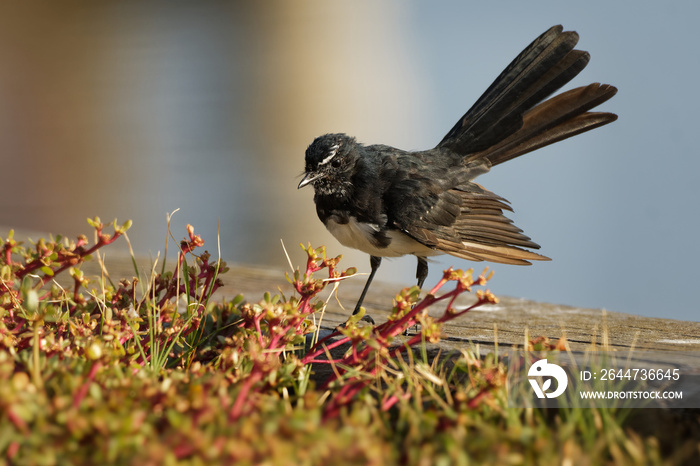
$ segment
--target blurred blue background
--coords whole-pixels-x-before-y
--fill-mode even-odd
[[[556,23],[580,32],[579,48],[591,52],[592,62],[567,88],[602,81],[619,87],[619,94],[600,109],[620,114],[618,122],[511,161],[479,179],[481,184],[512,201],[515,222],[554,260],[529,267],[497,266],[490,288],[499,295],[676,319],[699,320],[696,291],[700,248],[697,240],[700,160],[693,138],[698,131],[699,6],[698,2],[469,2],[319,1],[164,3],[115,2],[27,5],[16,2],[3,6],[0,33],[0,226],[74,235],[89,232],[85,217],[134,219],[129,235],[138,253],[153,255],[164,247],[167,213],[179,208],[171,228],[179,240],[190,222],[214,252],[219,222],[222,254],[225,260],[287,269],[280,238],[301,265],[299,243],[326,244],[331,254],[344,254],[344,264],[368,271],[368,256],[341,247],[316,219],[311,189],[296,191],[306,146],[319,134],[344,131],[367,143],[383,143],[406,149],[432,148],[516,54],[540,33]],[[385,260],[377,279],[407,285],[414,283],[415,258]],[[431,264],[430,286],[447,266],[482,269],[482,265],[444,256]]]

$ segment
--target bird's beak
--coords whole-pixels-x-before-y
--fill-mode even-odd
[[[312,173],[305,173],[304,177],[303,177],[298,186],[298,190],[299,189],[309,184],[320,177],[321,175],[322,174]]]

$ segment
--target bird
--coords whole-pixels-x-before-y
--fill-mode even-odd
[[[486,189],[473,180],[495,166],[545,146],[610,123],[618,119],[614,113],[590,111],[615,95],[618,90],[612,85],[597,83],[575,88],[550,97],[582,71],[591,59],[588,52],[575,49],[579,38],[575,31],[564,31],[560,24],[542,33],[513,60],[434,148],[420,151],[408,151],[381,144],[365,145],[345,133],[325,134],[314,139],[305,151],[305,168],[297,189],[312,185],[317,216],[328,230],[342,245],[365,252],[370,255],[370,273],[353,312],[359,314],[364,299],[383,258],[413,255],[417,257],[416,284],[421,289],[428,274],[428,257],[445,253],[466,260],[530,266],[533,261],[546,261],[551,259],[533,251],[541,248],[503,213],[514,211],[506,199]]]

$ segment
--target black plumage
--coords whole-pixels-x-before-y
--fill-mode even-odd
[[[317,215],[335,237],[344,245],[370,253],[372,271],[355,309],[359,311],[364,296],[383,257],[412,254],[418,257],[417,280],[421,287],[427,274],[427,256],[445,253],[469,260],[528,265],[532,261],[550,259],[529,250],[540,248],[504,215],[504,211],[512,211],[509,202],[472,181],[496,165],[552,143],[612,122],[617,118],[615,114],[589,111],[614,96],[617,90],[613,86],[596,83],[574,89],[544,100],[576,76],[589,63],[589,53],[574,49],[578,39],[577,33],[555,26],[546,31],[516,57],[434,149],[410,152],[383,145],[362,145],[346,134],[327,134],[316,138],[306,151],[305,174],[298,186],[314,185]]]

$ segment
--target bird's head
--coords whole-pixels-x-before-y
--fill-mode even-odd
[[[306,150],[305,161],[305,171],[299,184],[298,189],[311,184],[317,194],[345,194],[351,183],[351,179],[358,156],[356,151],[357,145],[355,139],[344,134],[327,134],[316,138]]]

